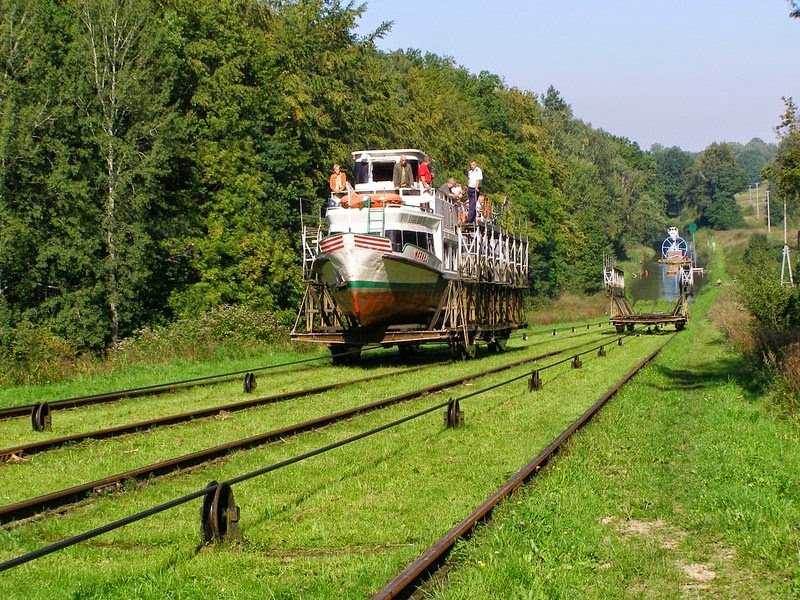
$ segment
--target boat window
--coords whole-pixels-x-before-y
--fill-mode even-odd
[[[372,162],[372,173],[373,181],[378,182],[392,181],[393,177],[394,161],[390,162]]]
[[[393,174],[396,161],[384,162],[372,161],[372,180],[375,182],[389,182],[393,181]],[[419,165],[417,160],[407,158],[407,162],[411,167],[414,181],[418,181],[418,171]],[[358,179],[357,183],[361,183]]]
[[[393,251],[397,252],[401,252],[403,244],[402,239],[402,231],[398,230],[386,230],[385,235],[390,239],[392,246]]]
[[[429,252],[434,252],[434,245],[433,234],[425,232],[394,230],[385,230],[385,236],[389,238],[392,244],[393,251],[397,252],[401,252],[403,248],[406,244],[411,244]]]

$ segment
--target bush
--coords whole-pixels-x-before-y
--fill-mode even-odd
[[[135,364],[156,364],[176,360],[198,360],[216,357],[225,354],[243,355],[273,342],[287,340],[288,329],[279,323],[273,314],[243,306],[224,305],[196,315],[184,317],[168,325],[143,328],[111,349],[111,356],[116,366],[127,366]]]
[[[45,384],[72,378],[80,374],[91,374],[138,365],[155,365],[177,360],[199,360],[235,356],[244,356],[276,342],[288,341],[288,328],[280,324],[272,314],[243,306],[223,306],[162,326],[142,328],[131,337],[124,340],[104,354],[79,353],[76,345],[54,334],[46,327],[23,321],[12,327],[7,321],[0,323],[0,385]]]
[[[17,385],[27,383],[48,383],[64,379],[75,372],[78,361],[78,354],[76,348],[66,340],[55,335],[47,329],[24,320],[14,327],[5,325],[0,332],[0,385]]]

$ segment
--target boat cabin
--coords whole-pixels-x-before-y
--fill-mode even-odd
[[[344,193],[330,196],[326,216],[330,236],[344,232],[388,238],[393,252],[419,256],[419,250],[430,254],[437,267],[450,272],[456,271],[457,237],[456,229],[459,222],[459,208],[433,189],[426,190],[418,178],[418,169],[426,153],[416,149],[395,149],[391,150],[369,150],[353,152],[354,184]],[[394,188],[393,177],[394,169],[404,155],[411,168],[414,180],[412,187]]]

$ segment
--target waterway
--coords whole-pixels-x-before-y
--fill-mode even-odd
[[[678,299],[680,292],[676,267],[672,265],[662,264],[654,260],[643,264],[638,272],[625,271],[625,282],[634,303],[639,302],[654,302],[660,300],[674,302]],[[695,292],[704,282],[704,277],[695,274]]]

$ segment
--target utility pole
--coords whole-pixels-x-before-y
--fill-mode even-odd
[[[770,192],[768,189],[766,192],[766,201],[767,217],[768,233],[772,232],[771,231],[770,212],[769,196]]]
[[[756,193],[756,213],[757,219],[760,219],[759,208],[759,202],[760,204],[759,195],[759,183],[755,183]]]
[[[793,277],[790,256],[790,250],[787,241],[787,217],[786,200],[784,197],[784,241],[781,272],[781,285],[789,285],[793,286]],[[788,270],[788,281],[785,276]]]

